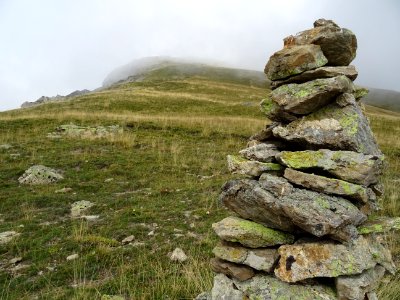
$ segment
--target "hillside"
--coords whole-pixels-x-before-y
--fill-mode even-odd
[[[237,71],[237,76],[231,69],[171,64],[142,73],[140,80],[132,79],[68,100],[0,113],[0,161],[1,171],[0,232],[13,231],[21,234],[10,242],[0,245],[0,299],[101,299],[102,295],[121,295],[129,299],[190,299],[211,287],[212,274],[208,266],[211,251],[217,240],[210,225],[227,214],[217,203],[220,186],[231,177],[226,168],[225,157],[245,147],[248,137],[263,127],[267,122],[258,108],[259,101],[268,93],[266,85],[257,74],[250,71]],[[397,186],[400,165],[399,114],[367,106],[373,129],[388,161],[388,170],[384,178],[386,189],[383,213],[394,216],[400,213]],[[40,164],[62,171],[64,179],[51,185],[39,186],[20,185],[17,180],[30,166]],[[123,131],[100,135],[95,130],[69,135],[57,128],[65,123],[91,127],[118,125]],[[71,204],[84,200],[94,203],[83,218],[71,218]],[[380,299],[396,299],[400,277],[380,289]],[[185,263],[172,263],[167,255],[177,247],[182,248],[189,258]],[[400,251],[398,238],[394,236],[389,238],[395,257],[398,262]],[[78,253],[77,259],[66,258]]]
[[[363,101],[367,104],[382,108],[387,110],[400,112],[400,92],[390,90],[371,88],[369,88],[369,93],[364,97]]]

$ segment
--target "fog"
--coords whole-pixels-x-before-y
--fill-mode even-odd
[[[33,101],[43,95],[67,94],[78,89],[93,89],[99,87],[107,75],[116,68],[138,58],[150,56],[167,56],[189,58],[205,61],[217,61],[229,66],[258,70],[262,71],[270,55],[282,48],[284,37],[312,27],[314,20],[321,18],[332,19],[341,26],[352,30],[358,37],[358,47],[357,57],[353,62],[359,71],[358,84],[368,86],[399,91],[400,49],[400,0],[337,0],[333,1],[323,0],[304,1],[298,0],[254,0],[250,1],[232,0],[201,0],[163,0],[108,0],[58,0],[0,0],[0,111],[19,107],[23,101]]]

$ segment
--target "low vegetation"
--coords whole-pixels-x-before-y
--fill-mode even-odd
[[[269,92],[263,84],[221,76],[190,76],[171,78],[169,70],[155,70],[142,82],[122,83],[109,89],[81,96],[71,101],[53,103],[0,114],[0,183],[0,232],[13,230],[21,234],[8,244],[0,244],[0,299],[100,299],[104,295],[120,295],[129,299],[191,299],[201,292],[211,288],[213,275],[208,265],[212,249],[217,239],[211,228],[212,223],[220,220],[228,214],[217,203],[220,186],[231,177],[226,168],[226,154],[235,154],[244,147],[249,136],[263,127],[267,121],[259,110],[259,101]],[[398,216],[400,212],[398,185],[400,181],[400,166],[399,115],[368,106],[367,111],[379,143],[387,158],[388,166],[383,180],[387,192],[382,200],[383,214]],[[62,171],[64,179],[51,185],[37,186],[20,185],[17,180],[29,166],[40,164]],[[100,137],[94,136],[47,136],[59,126],[70,123],[85,126],[100,126],[119,125],[124,129],[122,133]],[[85,214],[100,216],[96,219],[70,218],[71,203],[85,199],[95,204]],[[399,293],[400,275],[380,288],[380,299],[395,299]],[[167,255],[177,247],[182,248],[189,258],[185,263],[172,262]],[[396,260],[400,260],[400,246],[398,237],[393,234],[386,237]],[[135,238],[129,243],[122,243],[123,239],[131,235]],[[78,259],[66,260],[72,254],[78,254]]]

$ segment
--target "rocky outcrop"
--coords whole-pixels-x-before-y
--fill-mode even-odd
[[[72,99],[72,98],[86,94],[92,92],[89,90],[86,89],[82,90],[77,90],[65,96],[58,95],[50,97],[46,96],[41,97],[35,101],[31,102],[27,101],[22,104],[20,108],[26,108],[50,102],[54,102]]]
[[[395,268],[391,255],[380,234],[400,229],[399,219],[367,217],[378,208],[379,198],[384,191],[378,181],[384,166],[384,158],[377,144],[358,100],[364,94],[351,83],[358,76],[355,68],[347,65],[354,59],[357,43],[354,34],[329,20],[319,19],[314,24],[314,28],[284,39],[284,49],[272,55],[264,71],[272,81],[273,91],[261,103],[261,109],[272,122],[264,129],[251,137],[247,148],[238,153],[242,156],[228,155],[228,167],[232,173],[248,176],[230,180],[223,185],[219,200],[221,205],[236,214],[212,225],[221,242],[213,249],[215,257],[210,264],[216,273],[210,299],[335,299],[352,300],[377,299],[374,291],[386,272],[394,274]]]
[[[60,173],[60,172],[51,168],[41,165],[34,165],[25,171],[23,175],[18,178],[19,183],[22,184],[37,185],[48,184],[56,182],[62,179],[63,179],[63,177]]]

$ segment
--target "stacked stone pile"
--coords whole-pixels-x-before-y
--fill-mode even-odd
[[[377,199],[383,192],[378,180],[382,172],[384,158],[376,143],[359,101],[359,90],[353,83],[357,76],[357,70],[349,63],[355,58],[357,45],[356,37],[350,30],[341,28],[332,21],[321,19],[315,22],[313,28],[284,39],[284,48],[271,56],[265,68],[265,72],[271,81],[272,92],[261,104],[262,109],[272,122],[262,131],[254,135],[246,148],[237,155],[228,155],[228,167],[233,173],[246,175],[240,179],[235,179],[226,183],[220,196],[220,203],[236,214],[213,224],[213,229],[222,241],[212,250],[215,256],[211,261],[212,269],[217,273],[211,295],[213,299],[377,299],[374,291],[385,274],[396,272],[389,250],[382,243],[381,234],[383,226],[368,225],[368,216],[379,209]]]

